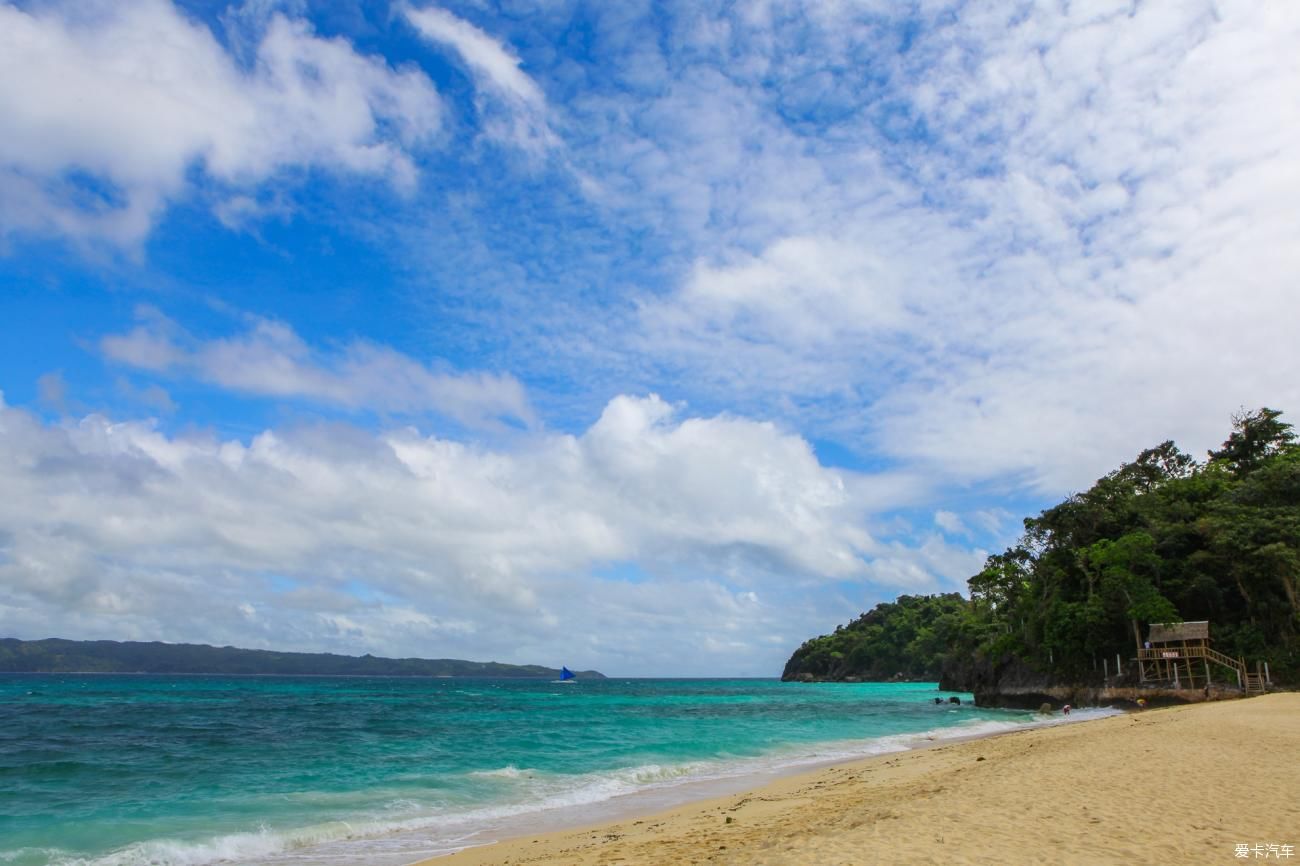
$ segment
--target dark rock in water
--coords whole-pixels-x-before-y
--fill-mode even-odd
[[[948,702],[951,704],[959,705],[962,703],[960,697],[953,696],[948,699]]]
[[[935,699],[934,697],[934,702],[937,706],[938,705],[943,703],[943,699],[940,697],[936,697]]]

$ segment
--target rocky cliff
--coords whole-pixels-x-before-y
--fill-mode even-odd
[[[1240,697],[1240,689],[1222,686],[1194,690],[1140,687],[1134,677],[1112,677],[1107,680],[1100,675],[1074,682],[1064,682],[1050,674],[1035,669],[1018,658],[1005,656],[995,661],[976,657],[969,657],[946,664],[940,682],[940,690],[972,692],[977,706],[1023,709],[1037,709],[1046,704],[1056,709],[1065,704],[1076,706],[1109,706],[1122,707],[1135,705],[1138,698],[1144,698],[1148,707]]]

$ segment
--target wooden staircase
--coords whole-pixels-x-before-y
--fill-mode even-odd
[[[1207,647],[1204,651],[1204,657],[1212,662],[1233,670],[1237,673],[1240,682],[1247,694],[1262,694],[1267,690],[1264,676],[1258,672],[1254,673],[1250,672],[1243,659],[1234,659],[1224,654]]]
[[[1247,687],[1251,676],[1246,667],[1244,660],[1233,658],[1208,647],[1202,648],[1204,659],[1234,671],[1238,675],[1239,683]]]

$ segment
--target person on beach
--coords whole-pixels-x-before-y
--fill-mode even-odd
[[[1063,705],[1063,715],[1069,716],[1072,707],[1068,704]]]

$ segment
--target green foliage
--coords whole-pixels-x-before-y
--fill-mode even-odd
[[[450,659],[432,660],[415,658],[391,659],[366,655],[359,657],[325,654],[296,653],[152,642],[78,641],[52,639],[33,641],[0,638],[0,672],[174,673],[366,676],[431,676],[516,678],[558,678],[560,670],[533,665],[521,666],[491,662],[485,663]],[[604,678],[597,671],[578,672],[579,678]]]
[[[848,678],[867,680],[885,680],[899,677],[912,680],[936,680],[952,647],[963,642],[963,635],[972,623],[967,603],[958,593],[934,596],[902,596],[892,603],[882,603],[845,626],[837,627],[834,633],[806,641],[794,654],[786,666],[782,679],[797,679],[806,674],[818,679],[841,680]]]
[[[1220,449],[1209,453],[1211,460],[1225,464],[1239,477],[1246,475],[1258,468],[1271,456],[1286,450],[1294,440],[1292,425],[1279,421],[1280,411],[1264,408],[1254,412],[1241,412],[1233,418],[1235,428]]]
[[[991,659],[1010,653],[1066,679],[1087,674],[1099,658],[1132,657],[1150,622],[1209,620],[1216,648],[1230,655],[1268,661],[1277,678],[1300,680],[1300,451],[1290,425],[1280,421],[1278,411],[1266,408],[1234,416],[1234,431],[1205,464],[1198,464],[1168,441],[1146,451],[1081,492],[1025,521],[1026,532],[1017,546],[989,558],[984,570],[970,579],[972,632],[981,635],[975,651]]]

